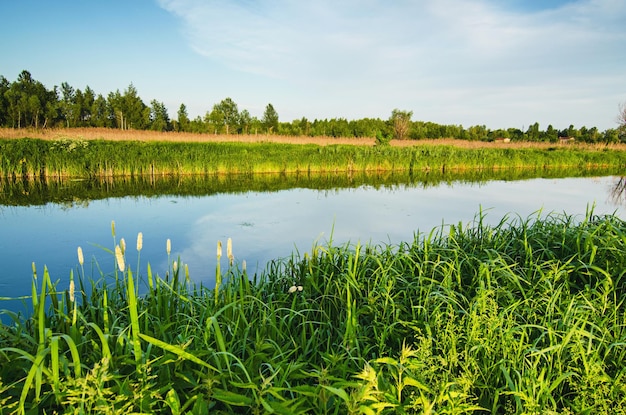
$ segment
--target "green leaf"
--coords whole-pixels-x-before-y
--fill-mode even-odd
[[[345,390],[325,385],[319,385],[322,387],[340,398],[345,402],[347,403],[351,400]]]
[[[170,389],[166,395],[165,398],[165,403],[170,407],[172,414],[173,415],[179,415],[181,412],[181,407],[179,398],[176,391],[174,389]]]
[[[217,372],[217,369],[190,353],[186,351],[179,346],[169,344],[160,340],[144,334],[142,333],[138,333],[141,338],[149,343],[161,348],[174,354],[186,360],[188,360]]]
[[[231,405],[244,407],[246,406],[250,406],[254,403],[253,399],[241,394],[220,389],[213,389],[212,393],[212,397],[217,400]]]

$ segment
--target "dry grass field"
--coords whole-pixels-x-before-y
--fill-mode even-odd
[[[322,146],[339,144],[348,145],[372,146],[376,143],[374,138],[348,138],[266,135],[268,134],[232,135],[223,135],[173,132],[163,132],[140,130],[122,130],[106,128],[35,129],[20,129],[0,128],[0,138],[19,139],[24,137],[50,140],[69,139],[95,140],[130,141],[190,142],[237,142],[258,143],[313,144]],[[472,141],[453,139],[427,139],[425,140],[391,140],[390,145],[400,147],[419,145],[450,145],[465,148],[538,148],[573,147],[591,150],[599,150],[609,148],[617,150],[626,150],[626,144],[615,144],[607,145],[603,143],[592,144],[576,143],[512,142],[507,143],[499,142]]]

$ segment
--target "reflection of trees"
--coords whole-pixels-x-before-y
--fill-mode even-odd
[[[626,176],[620,176],[610,189],[610,195],[611,201],[617,205],[621,205],[622,204],[626,205]]]

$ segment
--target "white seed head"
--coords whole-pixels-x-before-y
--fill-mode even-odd
[[[234,261],[234,257],[232,251],[232,240],[233,239],[229,238],[227,240],[227,256],[229,260],[230,265],[232,265]]]
[[[247,269],[247,265],[245,260],[243,260],[242,263],[242,271],[245,273]]]
[[[297,290],[297,286],[293,285],[295,286],[291,286],[288,290],[288,293],[295,293]]]
[[[121,238],[119,245],[121,249],[122,254],[125,254],[126,248],[125,238]]]
[[[222,245],[221,241],[218,240],[217,245],[217,258],[220,259],[222,255]]]
[[[115,246],[115,252],[116,260],[118,267],[121,272],[124,272],[125,266],[124,257],[120,245]]]
[[[82,248],[79,246],[77,249],[78,261],[81,266],[84,264],[84,260]]]
[[[69,287],[69,297],[71,302],[73,303],[75,300],[75,284],[73,280],[70,280]]]
[[[174,261],[173,264],[173,271],[176,272],[178,268],[178,261]]]
[[[167,239],[166,244],[166,251],[168,256],[170,255],[171,251],[171,240],[169,239]]]
[[[137,251],[141,251],[143,244],[143,236],[142,232],[139,232],[137,238]]]

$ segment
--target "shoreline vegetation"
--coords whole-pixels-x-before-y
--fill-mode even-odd
[[[281,173],[372,172],[401,171],[415,172],[515,169],[576,168],[584,169],[622,167],[626,164],[626,146],[618,144],[606,145],[590,144],[475,142],[460,140],[392,140],[390,145],[375,145],[374,139],[356,139],[312,138],[269,136],[218,136],[103,129],[83,129],[19,131],[39,138],[11,138],[11,130],[0,130],[0,176],[14,180],[25,179],[128,177],[141,176],[251,174]],[[86,137],[80,134],[84,130],[92,135]]]
[[[78,248],[78,266],[72,271],[69,286],[60,288],[46,271],[34,268],[30,317],[5,313],[13,322],[0,326],[0,414],[59,413],[160,413],[169,414],[252,413],[304,414],[487,413],[533,414],[622,413],[626,410],[626,327],[625,316],[626,222],[614,216],[596,216],[590,208],[584,218],[538,213],[526,219],[505,217],[495,226],[485,224],[482,211],[469,223],[436,228],[397,245],[314,245],[310,252],[271,262],[263,273],[249,276],[230,240],[217,244],[216,287],[193,284],[181,258],[172,258],[169,240],[163,245],[169,268],[160,274],[148,265],[145,276],[135,274],[142,266],[125,262],[126,250],[142,251],[143,237],[139,233],[136,246],[127,245],[112,229],[114,269],[86,262]]]

